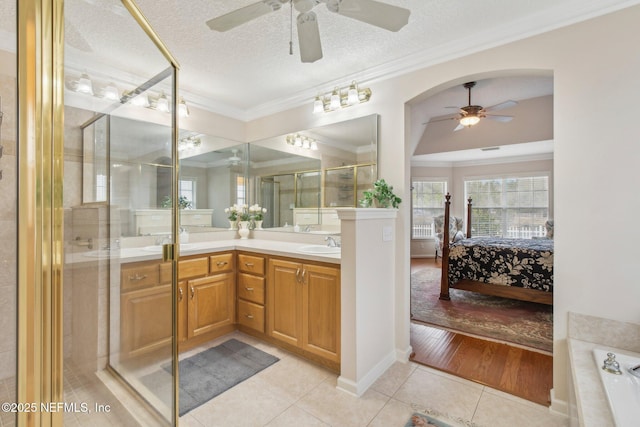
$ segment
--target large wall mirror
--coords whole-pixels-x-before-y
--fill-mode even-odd
[[[307,231],[338,231],[339,223],[335,209],[339,207],[355,207],[365,190],[371,187],[377,176],[378,115],[371,115],[360,118],[249,143],[245,143],[184,130],[179,131],[179,187],[180,225],[189,232],[220,231],[230,229],[225,209],[235,204],[250,205],[257,204],[266,210],[261,228],[272,231],[294,231],[295,224]],[[159,235],[170,232],[171,180],[167,160],[160,155],[168,144],[165,126],[157,125],[157,132],[148,124],[125,118],[104,116],[101,120],[90,121],[83,128],[84,148],[83,203],[103,202],[110,193],[111,204],[117,206],[123,236]]]

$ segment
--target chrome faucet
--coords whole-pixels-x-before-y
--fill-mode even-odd
[[[327,236],[325,239],[326,242],[327,240],[327,246],[330,247],[340,247],[340,242],[335,240],[335,238],[331,236]]]
[[[305,232],[309,232],[312,228],[312,225],[306,225],[304,229],[301,231]]]
[[[607,353],[607,360],[606,358],[603,364],[602,369],[608,372],[613,374],[620,375],[622,374],[619,363],[615,360],[615,356],[616,357],[614,353]]]

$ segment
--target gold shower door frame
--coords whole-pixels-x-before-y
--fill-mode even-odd
[[[17,426],[62,426],[64,413],[42,410],[41,404],[63,402],[63,283],[62,279],[63,259],[63,213],[64,67],[64,0],[16,0],[17,15],[18,99],[18,181],[17,318],[18,335],[17,350],[17,402],[19,407],[37,410],[17,411]],[[123,4],[174,68],[173,93],[177,94],[179,65],[147,22],[133,0],[122,0]],[[177,361],[176,283],[177,273],[174,245],[165,245],[165,259],[173,263],[172,311],[173,321],[172,360]],[[177,177],[178,170],[177,139],[177,96],[173,96],[172,122],[173,200],[178,200]],[[177,363],[173,363],[173,424],[178,425]],[[178,226],[177,206],[173,206],[172,232],[175,237]]]

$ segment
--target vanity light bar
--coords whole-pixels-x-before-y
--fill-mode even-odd
[[[171,105],[170,98],[165,95],[163,90],[158,96],[153,96],[146,91],[138,89],[134,90],[123,90],[121,96],[119,89],[112,81],[100,86],[100,90],[95,90],[96,84],[85,71],[79,78],[66,81],[66,87],[70,90],[74,92],[93,97],[121,103],[124,104],[129,102],[133,105],[157,110],[163,112],[171,112]],[[178,107],[178,113],[180,117],[188,117],[190,113],[188,106],[182,97],[180,97]]]
[[[341,88],[336,86],[333,91],[317,95],[314,101],[313,113],[329,112],[361,103],[369,101],[372,93],[369,88],[359,88],[355,80],[350,85]]]

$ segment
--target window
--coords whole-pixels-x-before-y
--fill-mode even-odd
[[[246,204],[246,200],[245,181],[244,176],[240,175],[236,175],[236,203],[241,206],[242,206]]]
[[[196,209],[196,180],[192,178],[183,178],[179,180],[179,198],[184,197],[191,202],[191,206]]]
[[[544,224],[549,214],[549,176],[531,176],[529,177],[499,177],[475,180],[465,180],[465,199],[472,198],[472,236],[484,236],[518,238],[530,238],[534,236],[545,236]]]
[[[441,180],[415,179],[412,183],[412,239],[418,239],[431,238],[434,236],[433,227],[433,217],[444,214],[444,206],[447,183]]]

